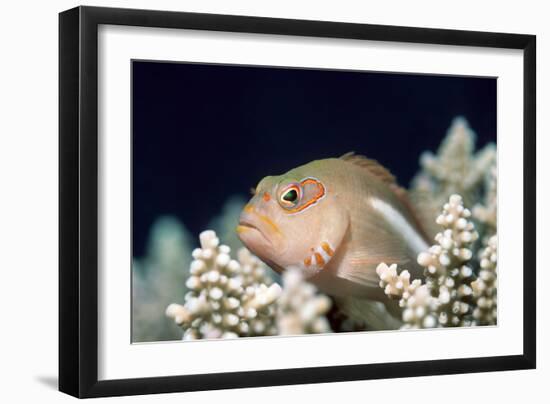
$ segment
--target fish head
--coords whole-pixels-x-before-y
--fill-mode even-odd
[[[307,279],[325,268],[336,252],[348,227],[348,218],[346,208],[339,202],[339,196],[330,185],[330,181],[300,170],[293,170],[284,175],[266,177],[260,181],[252,198],[242,211],[237,229],[238,236],[246,247],[273,269],[279,272],[291,267],[300,268]]]

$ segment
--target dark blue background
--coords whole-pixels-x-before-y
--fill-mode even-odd
[[[496,79],[441,76],[370,73],[363,72],[299,69],[134,61],[132,65],[133,79],[133,239],[134,256],[143,255],[150,226],[159,215],[168,214],[178,216],[193,233],[198,234],[219,211],[228,197],[238,193],[248,196],[249,190],[265,175],[279,174],[315,159],[338,156],[352,150],[378,160],[393,172],[405,187],[419,169],[418,158],[423,151],[437,149],[455,115],[465,116],[478,136],[477,147],[496,140]]]

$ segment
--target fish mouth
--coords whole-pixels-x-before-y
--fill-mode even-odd
[[[271,240],[267,237],[263,230],[252,221],[245,218],[240,218],[237,228],[237,232],[239,236],[244,233],[250,231],[258,233],[262,239],[270,245],[272,245],[272,244]]]
[[[239,221],[238,225],[246,228],[250,228],[255,229],[259,231],[258,227],[248,221],[244,220],[239,220]]]

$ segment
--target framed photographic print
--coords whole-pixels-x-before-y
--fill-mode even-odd
[[[60,390],[77,398],[535,368],[535,36],[526,35],[175,12],[80,7],[60,13]]]

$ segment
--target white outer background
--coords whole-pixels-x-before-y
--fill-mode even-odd
[[[130,250],[131,114],[130,59],[142,59],[350,69],[498,77],[498,145],[499,161],[506,161],[506,156],[522,155],[522,134],[523,62],[521,52],[512,50],[485,50],[481,48],[402,44],[331,39],[317,39],[270,35],[238,34],[112,26],[101,26],[99,33],[98,83],[100,173],[99,192],[100,249],[99,274],[99,380],[189,374],[307,367],[507,355],[520,354],[523,350],[523,324],[522,305],[515,304],[522,296],[522,237],[514,230],[522,227],[522,215],[513,215],[514,209],[522,210],[523,171],[510,164],[500,164],[499,169],[499,327],[485,327],[397,332],[358,333],[289,337],[129,345],[131,325]],[[205,362],[204,357],[216,358]]]
[[[0,302],[2,321],[0,343],[1,399],[7,402],[67,402],[71,399],[56,391],[57,357],[57,43],[57,13],[78,4],[72,1],[44,2],[29,1],[2,4],[0,83],[0,185],[0,251],[2,276],[0,283]],[[270,403],[310,401],[331,403],[350,397],[359,402],[396,402],[405,400],[409,403],[449,402],[514,401],[547,397],[546,385],[550,376],[550,351],[546,343],[550,338],[550,327],[547,320],[550,307],[544,287],[550,280],[542,259],[550,239],[543,229],[548,223],[548,213],[543,207],[550,202],[545,174],[550,168],[546,152],[549,148],[550,119],[542,114],[550,108],[550,78],[544,72],[550,71],[550,33],[543,2],[527,1],[505,4],[501,1],[463,1],[452,5],[436,1],[390,1],[374,4],[363,1],[352,2],[288,1],[223,0],[159,1],[153,3],[144,1],[92,1],[88,5],[167,9],[176,10],[415,26],[530,33],[537,34],[538,181],[538,370],[339,383],[120,398],[109,399],[110,402],[183,402],[189,403],[226,402],[253,402]],[[505,164],[516,164],[513,159]]]

